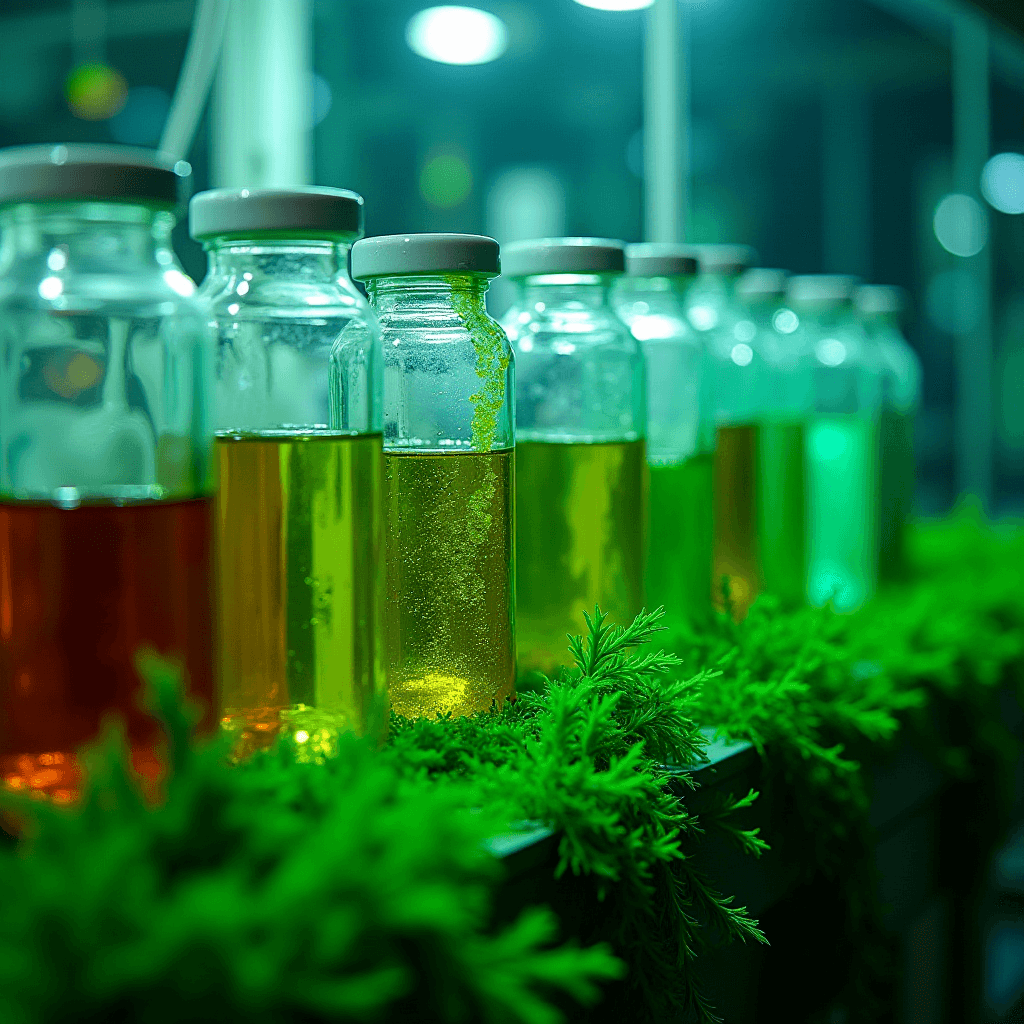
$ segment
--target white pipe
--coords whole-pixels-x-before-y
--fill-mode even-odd
[[[312,102],[312,6],[310,0],[234,0],[228,19],[212,120],[212,179],[217,186],[290,187],[312,183],[311,126]]]
[[[688,70],[683,56],[684,32],[679,0],[656,0],[647,12],[645,39],[644,97],[644,131],[645,237],[648,241],[681,241],[685,236],[688,194],[689,133]]]
[[[178,159],[185,159],[190,152],[202,113],[206,103],[220,56],[226,21],[231,0],[198,0],[191,33],[172,102],[159,145],[160,150]]]
[[[992,313],[992,256],[990,240],[976,256],[960,260],[960,271],[971,279],[968,287],[956,289],[961,301],[971,301],[972,309],[957,319],[977,325],[956,335],[957,390],[955,415],[957,480],[960,492],[975,496],[986,511],[991,508],[993,484],[994,383]],[[952,77],[953,95],[954,185],[957,190],[980,201],[980,174],[989,156],[990,138],[989,67],[989,35],[984,16],[967,10],[954,15],[952,25]]]

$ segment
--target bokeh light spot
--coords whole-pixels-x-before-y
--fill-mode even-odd
[[[124,107],[110,118],[110,132],[115,141],[123,144],[145,146],[154,145],[159,141],[170,106],[170,97],[165,90],[152,86],[138,86],[129,90]]]
[[[507,48],[507,30],[505,24],[494,15],[477,8],[445,5],[422,10],[411,18],[406,27],[406,40],[411,49],[420,56],[437,62],[458,65],[472,65],[490,62],[501,56]]]
[[[420,189],[423,199],[431,206],[442,209],[449,209],[457,206],[467,199],[471,192],[473,183],[472,174],[467,161],[462,155],[455,153],[444,153],[433,156],[425,163],[420,175]]]
[[[595,9],[609,11],[628,11],[639,10],[651,6],[654,0],[575,0],[583,6]]]
[[[68,104],[74,115],[85,120],[105,120],[116,114],[125,106],[128,96],[128,86],[123,76],[116,70],[100,63],[86,63],[74,69],[66,80],[65,91]]]
[[[1016,215],[1024,213],[1024,155],[1012,152],[1004,152],[990,158],[983,169],[980,184],[982,193],[987,202],[1000,212]]]
[[[983,250],[988,238],[988,227],[986,214],[980,203],[972,197],[964,194],[952,193],[943,197],[937,205],[933,217],[933,230],[941,246],[952,254],[961,257],[971,257]]]

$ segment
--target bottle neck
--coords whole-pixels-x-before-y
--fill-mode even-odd
[[[350,243],[331,240],[244,238],[220,238],[207,244],[211,275],[229,277],[283,276],[291,279],[322,280],[335,280],[340,277],[348,278],[348,260]]]
[[[485,296],[488,286],[488,279],[480,275],[459,274],[409,275],[375,278],[366,283],[368,298],[379,316],[383,316],[412,309],[426,311],[433,310],[446,311],[457,305],[459,310],[486,315]]]
[[[132,204],[88,202],[29,203],[12,206],[0,212],[0,264],[5,265],[14,260],[45,257],[49,270],[59,272],[80,263],[84,270],[110,270],[117,266],[146,264],[160,267],[173,266],[176,262],[171,245],[171,233],[176,219],[170,211]]]
[[[518,282],[521,302],[527,307],[540,303],[550,306],[570,306],[575,308],[596,309],[609,306],[611,286],[616,278],[609,275],[541,275],[523,278]]]

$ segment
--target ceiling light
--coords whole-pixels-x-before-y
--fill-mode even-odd
[[[406,27],[406,40],[412,50],[425,58],[446,64],[469,65],[488,63],[501,56],[507,48],[507,28],[498,17],[477,8],[458,6],[439,6],[422,10],[411,18]]]
[[[590,8],[609,11],[630,11],[642,9],[652,5],[653,0],[576,0],[577,3]]]

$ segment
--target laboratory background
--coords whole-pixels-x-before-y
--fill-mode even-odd
[[[159,0],[0,0],[0,1024],[243,1024],[748,1024],[1013,1024],[1024,1020],[1024,0]]]

